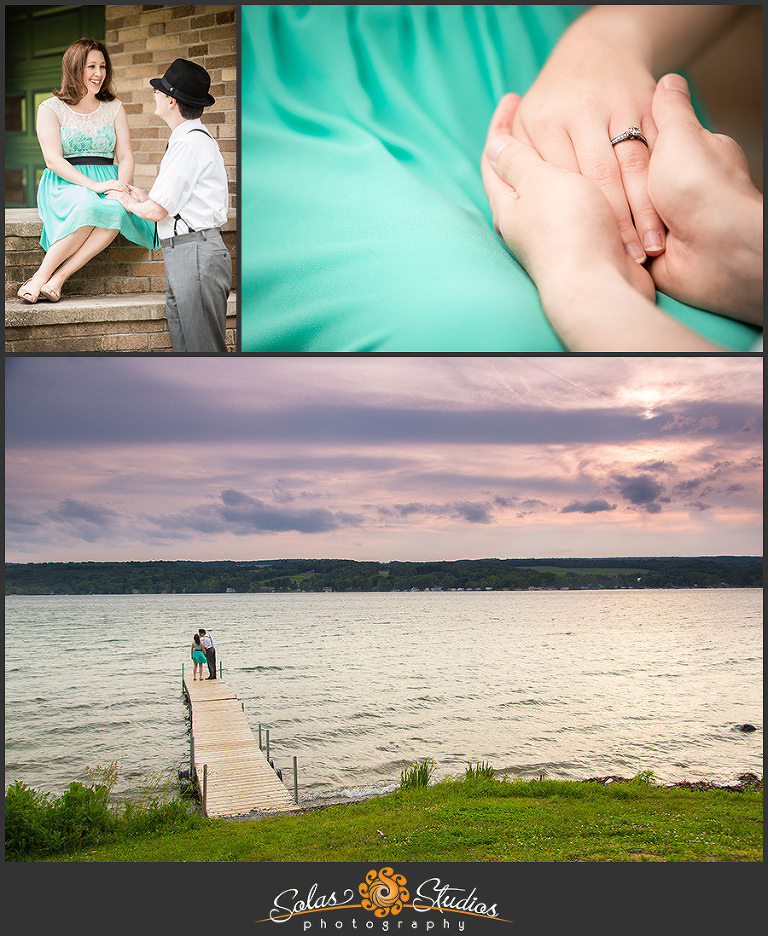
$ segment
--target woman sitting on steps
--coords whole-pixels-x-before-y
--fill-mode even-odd
[[[47,253],[38,270],[18,291],[19,298],[32,305],[42,297],[53,302],[59,301],[65,281],[111,243],[119,233],[138,245],[151,249],[159,247],[154,224],[130,214],[116,201],[104,198],[108,191],[129,191],[134,168],[134,160],[125,110],[115,95],[112,83],[112,68],[106,48],[94,39],[79,39],[66,50],[62,63],[62,86],[38,108],[37,134],[47,167],[42,176],[37,192],[38,210],[44,226],[40,244]]]

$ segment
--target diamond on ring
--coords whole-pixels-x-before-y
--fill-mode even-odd
[[[612,146],[614,146],[618,143],[628,140],[638,140],[648,147],[648,142],[638,126],[634,125],[629,127],[626,131],[610,140]]]

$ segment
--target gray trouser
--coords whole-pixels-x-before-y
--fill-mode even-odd
[[[208,648],[205,652],[210,678],[216,678],[216,659],[215,648]]]
[[[232,276],[231,258],[217,227],[161,240],[166,275],[166,312],[173,350],[177,352],[226,352],[226,311]]]

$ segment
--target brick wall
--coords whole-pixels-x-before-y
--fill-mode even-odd
[[[134,179],[135,185],[148,190],[155,178],[170,132],[166,124],[154,115],[154,98],[149,79],[161,76],[175,58],[188,58],[205,67],[212,77],[211,92],[217,103],[205,110],[202,121],[219,145],[227,169],[231,209],[236,207],[236,37],[236,6],[216,4],[204,5],[137,5],[106,5],[105,41],[113,66],[117,96],[123,102],[128,118],[136,164]]]

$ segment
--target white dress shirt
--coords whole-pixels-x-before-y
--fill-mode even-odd
[[[199,119],[186,120],[173,130],[156,179],[148,196],[167,211],[167,216],[157,223],[158,236],[162,239],[174,236],[175,215],[180,214],[182,219],[176,227],[176,234],[222,226],[227,219],[228,191],[226,172],[219,148]]]

